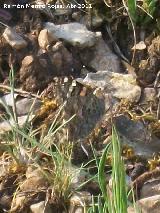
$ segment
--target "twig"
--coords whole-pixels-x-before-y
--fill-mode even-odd
[[[4,23],[0,21],[0,24],[8,28],[10,27]]]
[[[25,91],[21,89],[14,89],[15,92],[18,93],[22,94],[23,96],[27,96],[25,95],[30,96],[28,95],[35,97],[39,99],[41,99],[41,96],[36,94],[33,94],[29,92]],[[0,89],[11,90],[11,87],[6,85],[0,84]]]

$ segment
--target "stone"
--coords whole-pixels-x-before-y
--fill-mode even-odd
[[[132,50],[136,49],[137,50],[142,50],[146,49],[146,43],[145,45],[144,41],[140,41],[140,42],[133,46],[132,49]]]
[[[1,100],[5,105],[13,107],[14,103],[13,99],[13,95],[10,93],[9,93],[5,95],[0,98],[0,103],[1,105]],[[14,99],[15,101],[18,95],[17,93],[14,93]]]
[[[31,212],[34,213],[52,213],[53,212],[50,206],[51,205],[47,205],[46,206],[45,201],[41,201],[41,202],[34,204],[33,203],[30,207]]]
[[[133,147],[134,150],[136,154],[143,157],[148,158],[152,157],[153,153],[156,153],[160,151],[160,140],[155,136],[150,134],[152,133],[147,129],[145,127],[142,121],[134,121],[129,118],[129,117],[122,115],[120,116],[115,118],[115,122],[116,128],[119,133],[120,134],[122,143],[129,146]]]
[[[138,212],[145,213],[159,213],[160,211],[160,195],[156,195],[154,196],[153,196],[141,199],[136,202],[136,206],[139,211]],[[129,207],[127,212],[130,213],[135,213],[137,212],[133,207]]]
[[[88,73],[86,77],[84,79],[78,78],[77,81],[82,84],[86,86],[88,86],[92,88],[99,88],[103,89],[104,93],[110,93],[114,98],[121,99],[125,99],[131,102],[138,102],[140,98],[141,94],[141,88],[137,85],[136,80],[136,78],[130,74],[121,74],[108,71],[99,71],[95,73]]]
[[[84,211],[84,205],[86,209],[88,209],[90,204],[91,204],[92,201],[90,193],[83,191],[81,192],[77,192],[72,195],[70,199],[70,202],[69,213],[83,213]]]
[[[22,64],[20,70],[20,80],[22,84],[22,88],[28,91],[30,91],[35,92],[35,91],[44,89],[48,82],[52,79],[53,73],[53,69],[48,55],[44,53],[39,56],[29,55],[25,57],[22,61]]]
[[[51,50],[47,52],[43,53],[39,53],[38,55],[29,55],[25,57],[22,61],[22,65],[20,69],[20,80],[22,84],[22,88],[25,90],[33,92],[42,91],[45,89],[48,84],[52,81],[54,77],[63,76],[75,75],[81,67],[81,64],[72,55],[68,50],[63,44],[62,42],[57,42],[55,45],[51,46]]]
[[[41,30],[39,34],[38,39],[39,46],[43,49],[47,49],[47,47],[51,45],[56,43],[58,40],[53,34],[47,32],[49,31],[46,29],[42,29],[44,30]]]
[[[84,64],[85,65],[97,71],[102,70],[106,70],[108,71],[120,73],[121,71],[120,61],[118,57],[113,53],[105,42],[100,35],[97,35],[97,37],[99,36],[99,38],[97,38],[97,41],[95,45],[95,46],[88,50],[87,49],[83,50],[80,54],[81,59]]]
[[[35,98],[22,98],[22,96],[20,100],[15,100],[21,96],[16,93],[14,93],[14,100],[13,102],[13,97],[11,93],[10,93],[6,95],[5,95],[0,98],[0,104],[3,106],[4,103],[6,106],[14,107],[14,103],[15,104],[17,117],[18,116],[22,116],[28,114],[32,108],[32,114],[36,114],[34,113],[39,109],[40,109],[42,102],[39,100]],[[2,100],[3,104],[1,102]]]
[[[12,127],[15,127],[15,120],[14,122],[11,118],[10,120],[5,120],[1,122],[0,123],[0,134],[4,134],[4,133],[12,130]],[[26,115],[18,117],[18,124],[21,128],[23,126],[28,118],[28,115]],[[35,117],[34,115],[30,115],[29,118],[28,122],[29,122]]]
[[[27,46],[27,42],[17,33],[16,34],[16,30],[15,32],[11,27],[7,27],[4,32],[3,35],[3,36],[8,44],[13,47],[13,48],[18,50],[21,49],[25,48]]]
[[[40,169],[28,170],[31,168],[29,167],[26,172],[26,180],[24,180],[24,182],[20,185],[20,189],[23,191],[27,191],[34,190],[42,188],[45,188],[48,184],[46,179],[44,175]]]
[[[156,195],[160,195],[160,179],[152,179],[148,181],[142,186],[140,193],[140,197],[141,199],[143,198],[150,197]]]
[[[88,30],[87,29],[84,25],[81,24],[76,22],[72,23],[57,25],[53,24],[53,23],[48,22],[44,24],[44,29],[47,29],[50,35],[51,34],[59,39],[62,39],[66,42],[74,46],[81,48],[92,47],[96,42],[96,35],[95,33]]]
[[[42,104],[43,103],[39,100],[32,98],[24,98],[16,102],[16,111],[18,116],[21,116],[29,113],[32,112],[32,114],[35,114],[37,110],[39,110]]]

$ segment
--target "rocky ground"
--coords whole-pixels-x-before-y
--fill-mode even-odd
[[[17,122],[21,128],[28,118],[34,129],[39,128],[44,134],[55,118],[59,114],[58,123],[67,122],[59,131],[55,133],[52,142],[67,149],[69,142],[73,142],[72,164],[68,168],[69,174],[75,174],[71,185],[74,189],[86,180],[89,174],[78,172],[77,168],[83,163],[90,161],[93,157],[91,143],[99,154],[110,141],[112,125],[114,123],[121,139],[122,147],[122,154],[125,160],[126,170],[126,176],[135,187],[136,201],[143,212],[160,212],[160,160],[159,156],[160,148],[160,102],[159,98],[160,58],[160,35],[152,20],[149,28],[136,26],[136,44],[134,44],[133,31],[127,15],[123,15],[114,9],[108,9],[103,1],[95,1],[92,9],[66,8],[62,9],[34,8],[20,9],[14,8],[4,9],[4,4],[19,4],[23,5],[30,4],[68,4],[64,1],[57,1],[3,0],[0,4],[0,98],[10,110],[16,108]],[[91,195],[98,195],[100,190],[97,184],[91,180],[79,191],[70,196],[70,205],[63,200],[59,201],[53,194],[49,183],[41,172],[41,167],[47,162],[46,172],[50,171],[52,166],[46,154],[35,149],[31,150],[35,158],[35,153],[42,161],[41,166],[33,166],[33,162],[26,165],[17,165],[7,150],[4,135],[12,133],[14,123],[13,119],[7,115],[6,119],[0,121],[0,139],[1,143],[0,158],[0,212],[30,212],[34,213],[47,212],[83,212],[82,207],[76,207],[83,203],[87,204],[91,202]],[[15,103],[10,92],[11,80],[9,73],[12,68],[14,72],[14,81],[15,91],[14,95]],[[1,115],[6,114],[5,107],[1,104],[0,111]],[[127,212],[135,212],[130,207]],[[64,203],[68,206],[68,210],[64,207]],[[29,114],[32,105],[32,113]],[[82,0],[81,4],[87,3]],[[73,116],[72,121],[68,121]],[[156,14],[157,21],[159,16]],[[39,133],[36,137],[40,137]]]

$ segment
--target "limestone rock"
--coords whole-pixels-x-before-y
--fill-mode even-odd
[[[105,93],[109,93],[114,97],[120,99],[125,99],[131,102],[138,102],[140,98],[141,94],[141,89],[136,83],[136,78],[133,76],[129,74],[121,74],[108,71],[99,71],[95,73],[88,73],[86,77],[83,79],[78,78],[78,79],[76,80],[84,85],[89,86],[92,88],[101,88],[103,89]]]
[[[74,46],[82,48],[89,47],[93,46],[96,42],[96,35],[95,33],[88,30],[87,29],[84,25],[81,24],[76,22],[74,23],[56,25],[52,23],[48,22],[46,24],[45,22],[44,28],[48,30],[49,34],[50,34],[57,37],[57,38],[62,39],[67,42]]]

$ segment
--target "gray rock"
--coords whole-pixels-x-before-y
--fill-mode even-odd
[[[21,100],[16,102],[16,111],[18,116],[20,116],[30,113],[28,112],[32,112],[33,115],[38,109],[40,109],[42,103],[41,101],[36,99],[35,101],[33,98],[28,99],[30,98],[24,98]]]
[[[48,30],[49,34],[53,34],[51,35],[58,37],[56,38],[62,39],[67,42],[74,46],[76,46],[82,48],[89,47],[93,46],[96,42],[96,34],[92,32],[87,30],[87,28],[83,25],[79,23],[75,22],[75,23],[64,24],[58,25],[52,24],[54,23],[47,22],[46,24],[45,22],[44,28]]]
[[[13,47],[13,48],[18,50],[26,47],[27,46],[27,42],[17,33],[11,28],[9,27],[7,27],[4,32],[3,35],[3,36],[8,44]]]
[[[151,134],[148,129],[145,128],[144,124],[140,121],[135,121],[131,120],[127,117],[123,115],[115,118],[115,122],[117,130],[120,134],[122,138],[122,140],[121,138],[122,143],[126,144],[132,147],[137,155],[144,156],[145,158],[149,158],[150,157],[156,152],[156,153],[160,151],[160,141],[156,136],[152,135]]]
[[[86,77],[83,79],[78,78],[77,81],[84,85],[89,86],[92,88],[101,88],[103,89],[105,93],[109,93],[115,98],[121,99],[125,99],[131,102],[138,102],[140,98],[141,94],[141,88],[137,85],[135,77],[129,74],[121,74],[108,71],[99,71],[96,73],[88,73]]]
[[[21,100],[17,101],[16,102],[16,98],[19,96],[16,92],[14,95],[15,100],[13,101],[13,98],[11,93],[10,93],[6,95],[4,95],[4,96],[0,98],[0,103],[3,107],[4,105],[12,107],[14,106],[14,102],[15,102],[15,104],[17,116],[20,116],[25,115],[32,111],[32,115],[33,114],[39,109],[40,109],[42,102],[40,100],[32,98],[22,98]]]
[[[146,182],[142,187],[140,192],[140,196],[141,200],[143,198],[150,197],[156,195],[160,195],[160,179],[153,179],[151,180]]]
[[[98,39],[97,37],[97,41],[95,46],[89,50],[85,50],[80,54],[81,58],[81,59],[85,65],[90,67],[96,70],[96,71],[103,70],[107,70],[113,72],[117,72],[117,73],[121,72],[120,60],[119,59],[110,49],[106,43],[104,41],[101,36],[100,34]],[[98,35],[97,36],[98,38]]]
[[[15,127],[15,120],[14,122],[11,118],[10,120],[7,121],[7,120],[0,122],[0,134],[4,134],[5,132],[13,130],[12,129],[12,127]],[[28,115],[26,115],[18,117],[18,123],[20,127],[22,127],[26,121],[28,117]],[[30,122],[34,117],[34,115],[30,115],[29,120]]]

